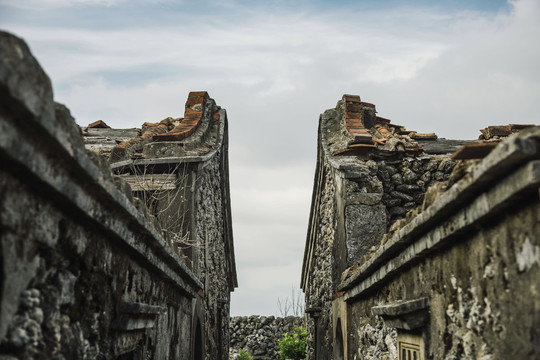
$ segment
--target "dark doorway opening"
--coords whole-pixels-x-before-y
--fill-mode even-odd
[[[203,346],[202,331],[201,327],[200,322],[201,321],[197,320],[197,324],[195,332],[194,351],[194,360],[202,360],[204,359],[203,352]]]
[[[336,329],[336,343],[335,356],[336,360],[344,360],[344,346],[342,328],[341,319],[338,319]]]

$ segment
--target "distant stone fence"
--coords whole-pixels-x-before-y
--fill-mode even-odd
[[[293,332],[296,327],[305,327],[305,318],[290,316],[283,318],[271,316],[245,316],[243,317],[231,317],[230,322],[230,344],[229,357],[231,360],[236,358],[241,349],[248,351],[255,359],[278,360],[280,359],[278,344],[282,338],[284,333]]]

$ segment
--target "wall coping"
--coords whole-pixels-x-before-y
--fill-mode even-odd
[[[427,321],[429,314],[430,299],[426,297],[422,298],[404,301],[398,301],[391,303],[372,307],[371,310],[372,314],[380,316],[387,326],[399,329],[410,330],[416,329],[423,326]]]
[[[212,159],[222,147],[224,139],[227,119],[226,110],[221,108],[219,111],[219,125],[218,136],[215,147],[207,154],[200,156],[163,157],[157,158],[151,158],[131,160],[131,159],[115,162],[110,165],[111,169],[116,172],[124,170],[133,166],[161,165],[168,164],[191,163],[205,163]],[[173,144],[175,143],[167,140],[166,144]]]

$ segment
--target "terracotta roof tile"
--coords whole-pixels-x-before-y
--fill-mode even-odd
[[[358,102],[346,102],[346,111],[349,112],[358,112],[358,114],[361,110],[362,104]]]
[[[375,108],[375,105],[371,103],[363,102],[361,102],[361,105],[364,106],[368,107]]]
[[[111,128],[102,120],[98,120],[88,125],[88,128]]]
[[[342,98],[343,101],[346,102],[361,102],[360,97],[359,95],[354,95],[344,94]]]
[[[362,104],[359,95],[351,95],[345,94],[342,98],[345,105],[344,108],[345,126],[347,130],[353,139],[353,143],[373,144],[372,136],[369,132],[365,127],[362,121]]]
[[[463,146],[454,153],[451,157],[454,160],[477,159],[480,159],[484,157],[492,151],[498,144],[498,142],[483,142],[481,143],[475,143],[467,144]]]
[[[193,134],[201,123],[204,110],[205,103],[209,96],[206,91],[201,91],[197,92],[190,92],[185,105],[185,112],[184,117],[177,126],[166,134],[158,134],[153,137],[153,141],[179,141],[184,139]]]

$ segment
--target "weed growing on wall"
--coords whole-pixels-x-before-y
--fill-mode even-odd
[[[282,339],[279,344],[280,355],[282,359],[301,360],[306,359],[306,340],[307,332],[305,328],[301,328],[297,327],[293,333],[285,333]]]
[[[249,352],[244,349],[241,349],[239,353],[236,358],[238,360],[253,360],[253,356],[250,355]]]

